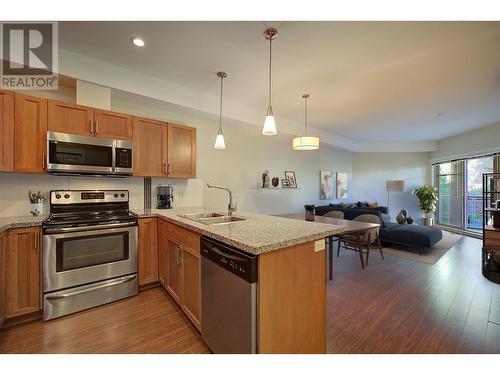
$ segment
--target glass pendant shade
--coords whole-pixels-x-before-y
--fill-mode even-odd
[[[266,117],[265,118],[264,124],[262,132],[263,135],[271,136],[277,134],[277,130],[275,120],[272,109],[271,105],[269,105]]]
[[[297,137],[293,138],[293,141],[292,146],[293,150],[315,150],[319,149],[319,145],[320,141],[318,137],[312,136],[300,136],[302,137]]]
[[[225,143],[223,134],[218,134],[216,137],[216,138],[214,146],[215,149],[225,149]]]

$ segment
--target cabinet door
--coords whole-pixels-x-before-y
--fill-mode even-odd
[[[183,281],[183,290],[182,307],[188,317],[198,329],[201,329],[200,322],[200,255],[198,251],[182,245]]]
[[[168,268],[167,273],[167,290],[174,300],[181,306],[183,277],[182,274],[182,251],[179,243],[176,241],[169,238],[167,242],[167,264]]]
[[[81,135],[88,136],[94,136],[94,109],[89,107],[52,100],[48,100],[48,130],[58,132]]]
[[[14,171],[14,96],[13,92],[5,91],[0,91],[0,171]]]
[[[14,156],[15,154],[14,166],[16,172],[21,172],[44,173],[46,166],[46,153],[47,143],[46,139],[47,127],[47,100],[42,98],[28,96],[15,93],[15,116],[14,121],[15,125],[14,132]]]
[[[40,283],[40,251],[41,243],[40,228],[33,228],[13,229],[8,232],[8,243],[7,248],[3,249],[5,262],[5,295],[7,312],[6,317],[10,318],[38,311],[40,310],[40,298],[41,294]]]
[[[95,109],[95,136],[98,137],[115,139],[126,140],[132,140],[132,116],[125,114],[109,111],[99,109]]]
[[[139,235],[138,258],[138,263],[139,285],[144,285],[158,281],[158,259],[157,236],[157,218],[139,219]]]
[[[163,220],[158,220],[158,277],[159,281],[164,288],[167,289],[168,261],[168,224]]]
[[[162,144],[163,128],[167,126],[166,123],[148,119],[133,117],[133,140],[134,144],[133,155],[133,174],[140,176],[157,176],[162,177],[166,175],[166,166],[162,161]]]
[[[176,178],[196,178],[196,129],[191,127],[168,123],[168,176]]]

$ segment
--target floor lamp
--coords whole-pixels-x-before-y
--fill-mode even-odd
[[[387,205],[388,209],[390,205],[390,193],[393,192],[404,192],[406,188],[404,180],[387,180],[386,183],[387,201]]]

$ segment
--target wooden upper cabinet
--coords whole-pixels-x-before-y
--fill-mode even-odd
[[[139,234],[138,257],[138,265],[139,285],[144,285],[158,281],[158,260],[157,227],[157,219],[154,218],[139,219]]]
[[[6,306],[6,317],[10,318],[30,313],[40,311],[40,305],[41,292],[40,283],[40,273],[41,235],[39,226],[32,228],[26,228],[9,230],[8,234],[7,247],[3,249],[5,290],[4,291]]]
[[[12,92],[0,90],[0,171],[14,171],[14,93]]]
[[[48,100],[48,130],[57,132],[89,136],[93,136],[95,131],[94,120],[94,109],[89,107],[52,100]]]
[[[168,177],[179,178],[196,178],[196,129],[191,127],[169,123],[168,126]]]
[[[165,150],[162,140],[165,137],[167,124],[163,122],[149,119],[133,117],[133,174],[138,176],[161,177],[166,176],[166,166],[164,154]]]
[[[133,129],[132,120],[132,116],[130,115],[99,109],[95,109],[95,136],[98,137],[115,139],[126,140],[132,140]]]
[[[46,139],[47,127],[47,99],[19,94],[15,93],[14,142],[14,168],[16,172],[44,173],[46,166],[46,153],[47,143]]]

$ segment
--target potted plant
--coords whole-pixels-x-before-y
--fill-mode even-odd
[[[30,191],[28,191],[28,195],[31,205],[31,209],[30,211],[33,216],[39,216],[44,213],[44,199],[43,195],[39,190],[37,193],[33,193]]]
[[[305,220],[308,221],[314,221],[315,219],[315,205],[306,204],[308,205],[304,205],[305,211]]]
[[[436,210],[436,206],[438,199],[438,192],[437,188],[431,185],[426,184],[414,190],[413,193],[417,197],[418,201],[418,207],[424,211],[424,225],[433,226],[434,219],[433,214]]]

